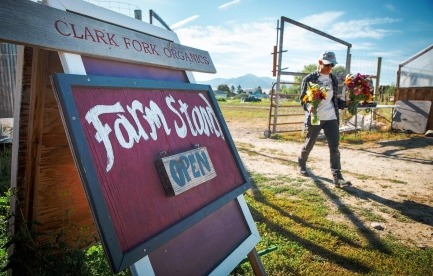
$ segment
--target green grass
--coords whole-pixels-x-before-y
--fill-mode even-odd
[[[265,126],[269,120],[270,100],[266,99],[256,103],[244,103],[237,99],[228,99],[224,102],[219,102],[219,105],[226,121],[235,121],[239,124],[250,124],[256,122],[262,126],[265,121]],[[388,131],[390,128],[390,123],[382,118],[391,118],[391,109],[381,109],[377,113],[382,116],[376,116],[376,121],[384,123],[385,127],[381,130],[362,131],[355,133],[349,133],[341,134],[340,140],[342,145],[364,145],[367,143],[390,140],[401,140],[409,138],[407,133],[397,133]],[[301,142],[304,140],[300,131],[295,132],[279,133],[271,134],[271,139]],[[342,119],[347,118],[351,115],[344,111],[341,113]],[[298,102],[285,102],[286,105],[298,105]],[[296,108],[290,112],[299,112]],[[412,137],[417,137],[417,134],[411,134]],[[364,115],[367,115],[364,110]]]
[[[261,240],[256,247],[258,251],[274,246],[278,249],[260,257],[268,275],[421,275],[432,275],[433,267],[433,249],[419,249],[402,245],[391,236],[382,238],[359,221],[358,216],[380,222],[384,218],[372,213],[370,209],[362,208],[355,210],[346,206],[339,206],[340,212],[346,215],[350,223],[339,223],[326,218],[331,212],[328,203],[338,201],[338,196],[333,196],[333,190],[328,190],[325,184],[318,182],[299,183],[298,179],[290,179],[286,177],[268,178],[262,175],[253,173],[252,177],[255,188],[247,192],[245,196],[261,236]],[[231,275],[254,275],[249,263],[244,263],[236,268]]]

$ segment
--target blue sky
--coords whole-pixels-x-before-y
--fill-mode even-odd
[[[182,44],[192,47],[208,51],[217,70],[216,74],[193,73],[197,81],[203,81],[219,77],[225,78],[238,77],[249,73],[262,77],[272,77],[272,50],[277,38],[277,21],[283,16],[317,29],[352,44],[352,72],[366,70],[360,73],[375,74],[378,57],[382,57],[381,84],[395,83],[398,64],[433,44],[433,0],[393,1],[365,0],[360,2],[337,0],[312,0],[308,1],[290,0],[235,0],[231,1],[187,0],[183,1],[169,0],[121,0],[138,7],[143,11],[143,21],[148,22],[148,10],[152,9],[176,32]],[[295,29],[286,29],[290,41],[284,49],[289,51],[282,65],[287,65],[289,71],[299,71],[305,65],[317,62],[318,55],[324,50],[335,50],[339,64],[345,64],[345,52],[340,46],[309,38],[306,33]]]

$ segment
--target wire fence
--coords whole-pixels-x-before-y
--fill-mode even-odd
[[[285,22],[284,30],[282,59],[281,64],[282,71],[297,72],[302,72],[305,67],[309,65],[317,65],[319,56],[323,52],[327,50],[332,51],[336,54],[338,65],[346,69],[347,63],[347,47],[339,42],[330,39],[318,33],[313,32],[296,25]],[[378,67],[378,61],[380,57],[376,52],[371,52],[357,49],[353,46],[350,50],[350,74],[360,73],[375,76],[380,75],[380,84],[385,83],[395,83],[398,66],[390,67],[382,62],[380,72],[377,71]],[[343,80],[345,76],[341,74],[341,71],[336,71],[339,81]],[[282,81],[293,81],[293,77],[285,75]]]
[[[110,10],[115,11],[122,14],[135,18],[136,17],[135,12],[136,10],[140,10],[141,12],[141,8],[138,6],[124,2],[112,1],[91,0],[85,0],[85,1]]]

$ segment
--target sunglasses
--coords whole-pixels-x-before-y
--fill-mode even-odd
[[[324,67],[333,67],[336,65],[332,64],[323,64]]]

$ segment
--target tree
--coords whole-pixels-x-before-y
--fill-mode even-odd
[[[224,91],[228,93],[229,93],[231,92],[227,84],[220,84],[219,86],[218,84],[217,90]]]
[[[332,73],[332,74],[336,76],[339,82],[340,83],[344,82],[346,74],[346,70],[344,66],[337,66],[333,68]]]
[[[243,93],[243,90],[239,84],[237,87],[237,94],[239,94]]]
[[[304,76],[295,76],[294,79],[294,83],[297,83],[292,85],[288,87],[284,85],[283,84],[280,88],[280,92],[286,94],[300,94],[300,88],[302,80]],[[316,69],[317,71],[317,65],[313,64],[309,64],[311,65],[305,65],[301,72],[299,73],[303,73],[308,74],[314,72]]]
[[[317,70],[317,65],[315,64],[311,64],[309,65],[305,65],[301,72],[302,73],[308,74],[313,72]],[[294,81],[294,82],[299,83],[299,87],[301,82],[302,82],[303,76],[295,76]]]
[[[234,93],[235,95],[235,89],[234,85],[231,85],[230,89],[233,95]]]
[[[346,70],[344,66],[342,66],[338,65],[333,68],[332,73],[332,74],[336,76],[341,88],[341,85],[345,78],[346,74]],[[302,73],[308,74],[313,72],[318,69],[316,64],[309,64],[311,65],[306,65],[301,72]],[[288,90],[289,94],[301,93],[300,92],[300,85],[296,84],[291,86]],[[303,76],[297,76],[294,78],[294,82],[301,83],[303,78]]]

